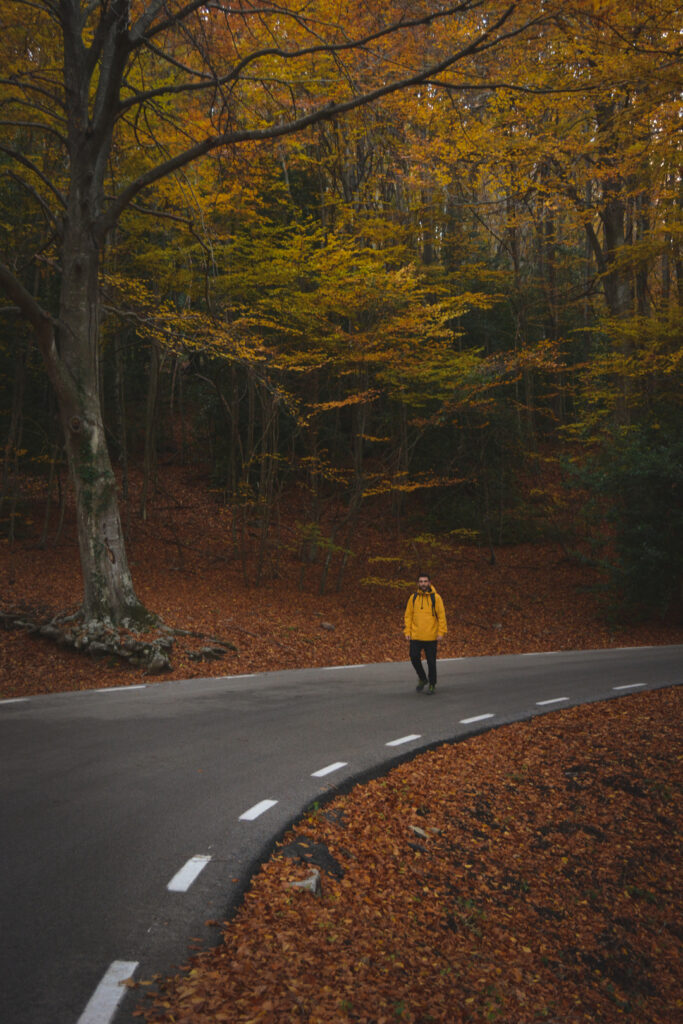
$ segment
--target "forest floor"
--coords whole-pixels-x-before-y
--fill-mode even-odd
[[[219,945],[192,958],[188,969],[175,978],[146,980],[140,1016],[156,1024],[424,1023],[593,1024],[670,1024],[683,1018],[679,987],[681,958],[680,851],[682,690],[673,688],[558,712],[431,751],[305,816],[256,875],[235,920],[225,924]],[[470,544],[434,542],[413,522],[411,539],[398,540],[382,519],[365,518],[353,531],[353,551],[338,593],[334,589],[340,556],[336,552],[328,576],[333,592],[319,595],[320,563],[302,568],[295,502],[284,510],[278,524],[280,546],[266,551],[264,585],[252,585],[256,528],[249,528],[246,563],[222,506],[186,475],[176,473],[157,496],[145,521],[130,517],[128,550],[138,594],[167,624],[190,632],[177,638],[170,671],[144,678],[146,682],[327,665],[406,660],[402,612],[418,571],[430,571],[448,611],[449,633],[441,652],[447,657],[682,643],[682,626],[661,622],[626,628],[607,625],[598,605],[596,573],[557,544],[523,544],[490,550]],[[75,532],[70,515],[57,545],[37,546],[37,530],[26,513],[18,541],[0,546],[0,610],[40,621],[80,603],[81,591]],[[139,683],[142,671],[113,660],[95,660],[18,629],[0,630],[0,698]],[[229,641],[237,648],[220,661],[193,660],[210,637]],[[319,862],[323,889],[318,897],[289,887]],[[35,524],[44,513],[36,503]]]
[[[229,514],[205,484],[178,470],[167,470],[145,521],[136,516],[139,481],[124,512],[128,538],[127,551],[138,595],[149,609],[161,615],[166,624],[197,634],[177,637],[170,670],[145,678],[149,681],[231,675],[280,669],[407,660],[402,614],[419,571],[428,571],[444,600],[448,618],[448,636],[439,649],[447,657],[681,643],[682,623],[653,622],[630,627],[610,625],[602,615],[596,590],[599,575],[556,543],[529,543],[495,548],[493,564],[489,548],[451,538],[438,542],[427,534],[420,515],[408,524],[410,536],[396,537],[389,515],[368,513],[355,527],[340,590],[336,588],[342,554],[332,555],[325,594],[319,594],[324,549],[316,564],[302,564],[300,522],[306,518],[294,494],[271,531],[279,544],[265,550],[263,586],[253,585],[258,523],[249,523],[242,546],[241,530],[234,538]],[[15,543],[0,542],[0,612],[19,612],[26,618],[43,623],[62,610],[76,610],[83,596],[73,515],[69,509],[58,544],[53,544],[55,511],[44,548],[37,546],[45,511],[42,496],[36,495],[33,508],[25,504]],[[114,658],[93,659],[21,630],[0,630],[0,699],[43,693],[124,685],[139,682],[142,671]],[[211,637],[230,642],[236,649],[220,660],[194,660]]]

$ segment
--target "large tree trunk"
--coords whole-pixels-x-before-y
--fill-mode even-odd
[[[153,619],[136,596],[128,566],[118,506],[116,483],[106,445],[100,404],[99,381],[98,305],[99,301],[98,254],[89,222],[75,235],[76,216],[67,217],[70,237],[62,275],[58,345],[53,321],[7,268],[0,263],[0,285],[31,323],[56,395],[64,434],[70,473],[75,492],[78,535],[84,589],[83,612],[86,619],[122,624],[127,620],[132,624],[148,624]]]
[[[126,30],[129,11],[125,0],[113,0],[103,16],[107,22],[95,97],[91,93],[95,68],[83,43],[85,16],[77,0],[60,0],[58,10],[64,38],[64,85],[70,177],[62,224],[62,258],[57,345],[45,339],[41,346],[57,396],[71,477],[75,493],[78,536],[84,589],[83,612],[86,620],[138,624],[149,622],[151,618],[136,595],[128,565],[118,504],[117,487],[106,444],[101,405],[100,367],[100,303],[99,268],[108,224],[103,218],[105,178],[122,72],[127,54]]]
[[[116,482],[106,444],[101,406],[99,360],[99,251],[92,230],[93,217],[81,216],[82,198],[80,194],[69,205],[64,251],[65,257],[61,284],[58,353],[53,344],[48,352],[51,375],[57,394],[75,500],[84,591],[83,611],[86,619],[108,621],[118,626],[126,620],[139,624],[151,619],[136,595],[128,565],[119,511]]]
[[[83,609],[85,617],[120,624],[129,619],[136,624],[150,619],[136,595],[127,561],[119,510],[116,483],[105,442],[100,407],[95,397],[84,392],[75,394],[69,401],[61,402],[69,466],[75,493],[78,536],[84,591]]]

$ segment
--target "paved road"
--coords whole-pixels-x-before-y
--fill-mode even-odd
[[[108,972],[115,963],[124,977],[148,978],[184,962],[191,937],[209,944],[217,933],[205,925],[207,919],[224,920],[236,902],[254,866],[268,854],[277,835],[320,795],[385,770],[391,763],[429,745],[557,709],[683,682],[683,646],[442,660],[436,696],[416,695],[408,664],[384,664],[153,684],[143,687],[46,696],[0,703],[0,1022],[10,1024],[106,1024],[122,990]],[[116,1015],[117,1024],[132,1021],[133,997],[124,994]],[[175,891],[167,887],[180,871]]]

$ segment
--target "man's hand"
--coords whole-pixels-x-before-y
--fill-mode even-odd
[[[410,640],[411,638],[409,633],[405,633],[405,638],[406,640]]]
[[[444,639],[444,635],[439,634],[438,636],[437,634],[437,641],[442,640]]]

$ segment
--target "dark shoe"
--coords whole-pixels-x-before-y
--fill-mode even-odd
[[[435,684],[430,684],[428,690],[428,694],[431,695],[435,693]]]
[[[416,690],[419,692],[423,691],[427,683],[427,682],[426,678],[425,680],[420,680],[416,686]]]

